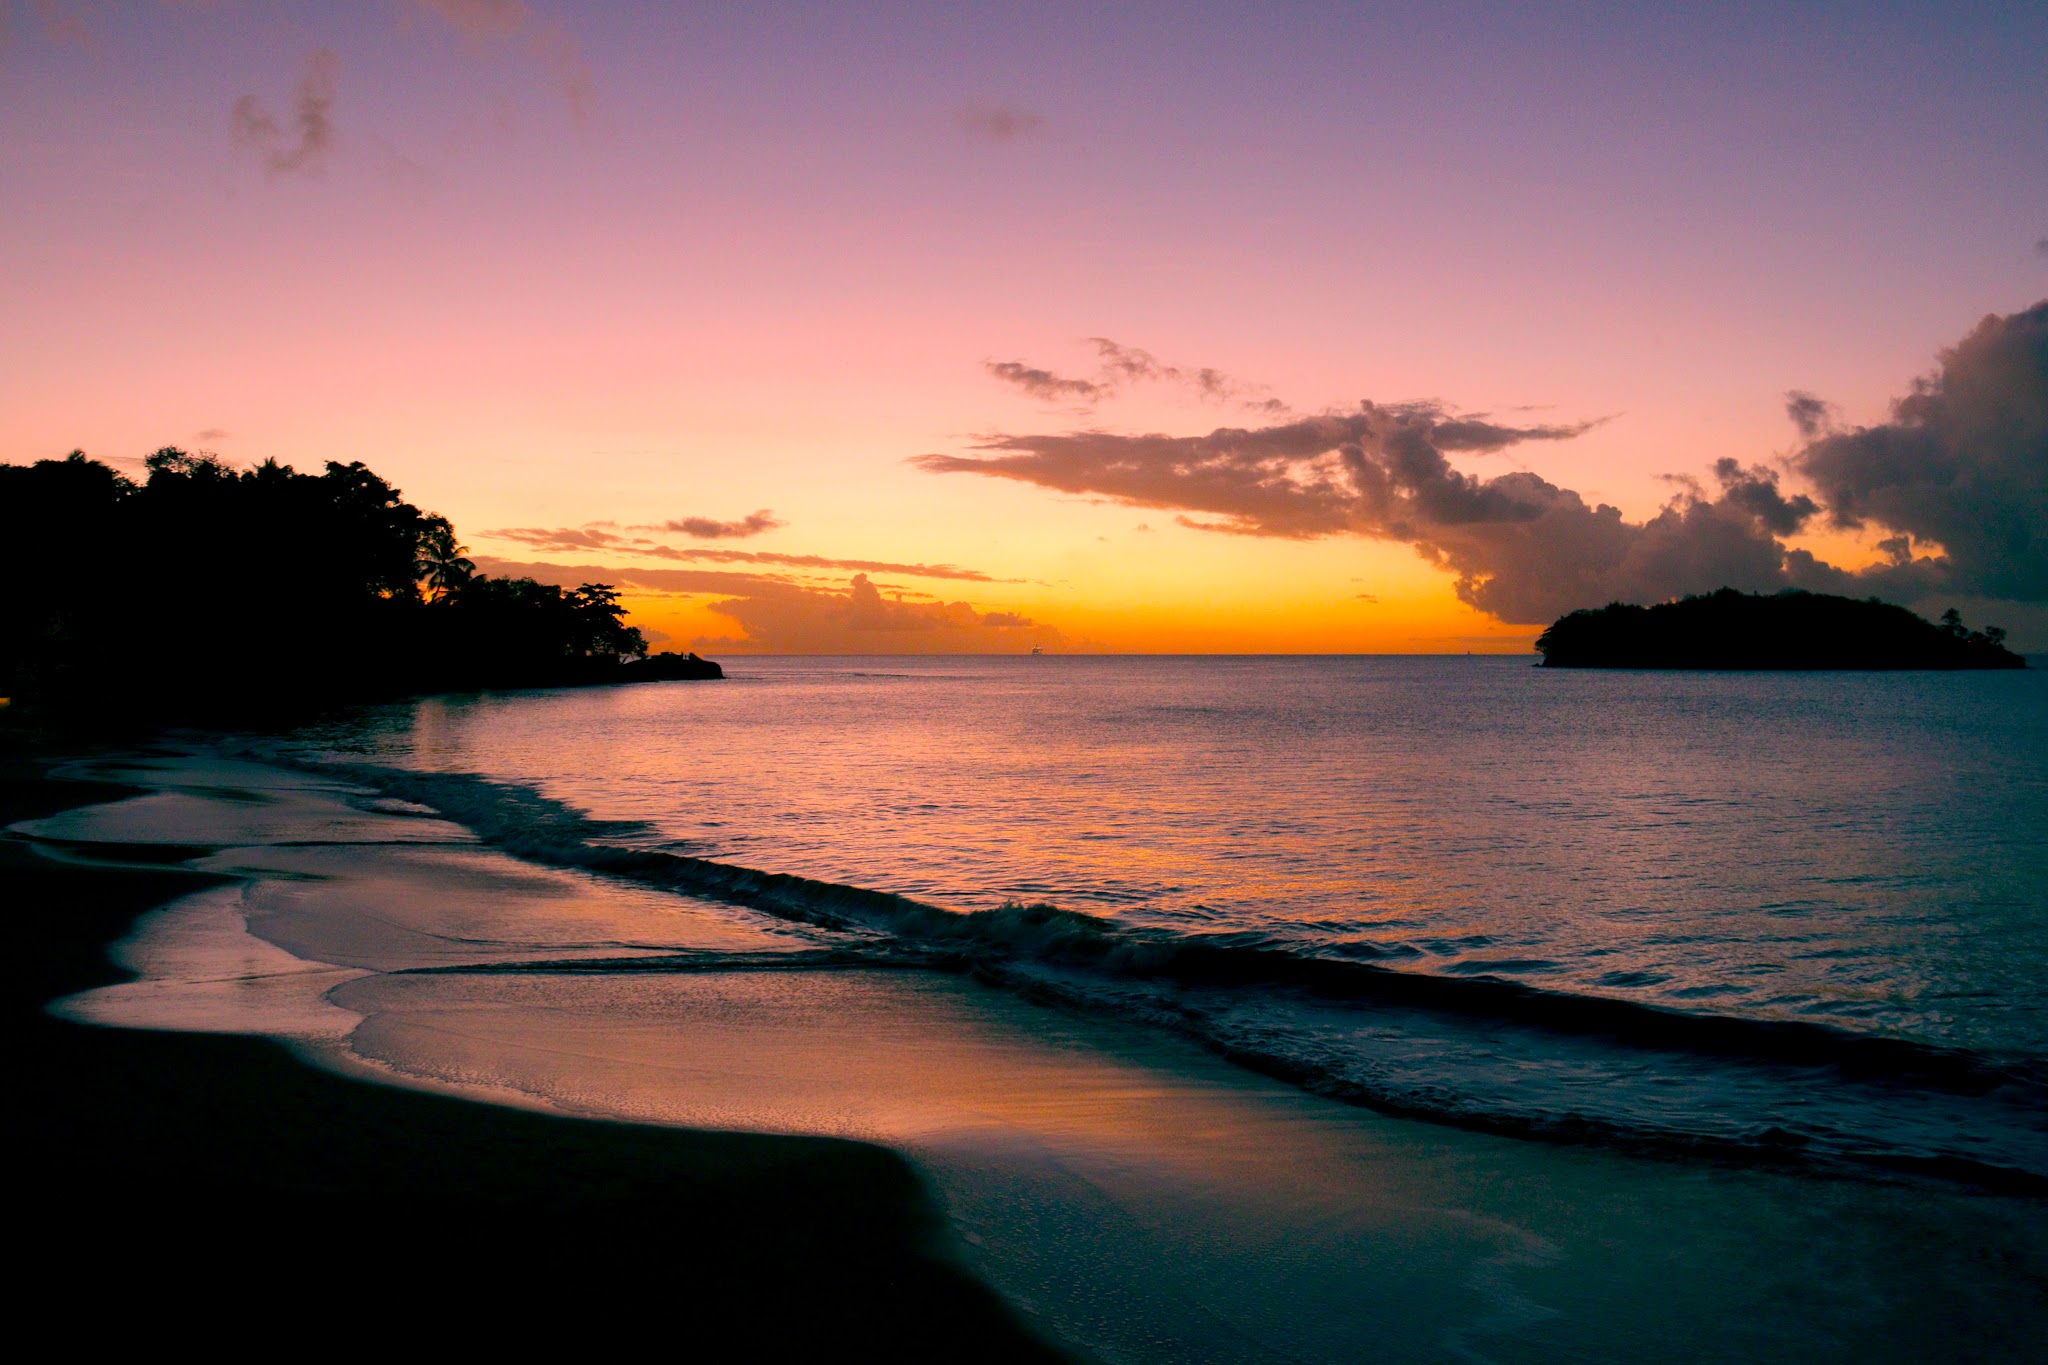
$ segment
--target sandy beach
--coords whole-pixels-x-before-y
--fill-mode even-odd
[[[107,847],[58,861],[13,837],[0,842],[0,876],[21,942],[9,956],[7,1004],[25,1073],[18,1108],[27,1192],[16,1205],[17,1235],[36,1250],[23,1301],[62,1307],[87,1340],[155,1345],[274,1341],[280,1321],[310,1333],[345,1300],[371,1333],[402,1333],[408,1344],[558,1348],[643,1340],[656,1329],[689,1349],[773,1354],[958,1353],[1018,1361],[1059,1358],[958,1265],[926,1187],[903,1159],[872,1145],[830,1139],[693,1131],[571,1119],[366,1083],[309,1067],[285,1046],[263,1038],[85,1027],[47,1014],[48,1000],[124,979],[105,952],[142,913],[228,880],[180,866],[185,849]],[[0,818],[9,823],[134,794],[108,785],[47,779],[47,761],[14,758],[0,787]]]
[[[71,1196],[45,1216],[53,1243],[115,1240],[140,1281],[175,1304],[216,1269],[189,1248],[267,1247],[256,1277],[426,1277],[463,1301],[575,1303],[649,1294],[775,1349],[866,1338],[907,1359],[966,1348],[990,1359],[1050,1354],[1039,1339],[1110,1360],[1299,1360],[1885,1360],[2014,1358],[2038,1323],[2043,1269],[2037,1203],[1903,1183],[1824,1179],[1527,1142],[1383,1117],[1247,1073],[1166,1032],[1041,1005],[950,972],[849,970],[822,961],[802,934],[730,907],[513,860],[427,810],[301,773],[193,752],[110,759],[64,771],[120,781],[15,783],[8,874],[28,904],[88,904],[89,918],[37,915],[71,962],[17,987],[18,1014],[35,1033],[43,1166]],[[110,938],[131,980],[95,959]]]
[[[478,0],[268,5],[0,0],[0,862],[25,1320],[73,1351],[587,1356],[656,1348],[694,1360],[1084,1361],[1115,1365],[1877,1365],[2048,1360],[2048,120],[2048,4],[1819,6],[606,4]]]

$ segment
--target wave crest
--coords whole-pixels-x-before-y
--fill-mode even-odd
[[[2036,1062],[1995,1060],[1972,1052],[1807,1022],[1689,1012],[1614,998],[1552,991],[1497,977],[1436,975],[1357,959],[1306,953],[1253,932],[1187,933],[1127,924],[1041,902],[959,912],[892,892],[767,871],[626,841],[649,832],[641,823],[600,820],[532,789],[464,773],[414,771],[354,763],[308,765],[441,813],[512,855],[739,905],[848,936],[849,946],[787,957],[774,967],[935,966],[967,971],[1065,1003],[1119,1008],[1173,1025],[1249,1067],[1352,1102],[1516,1135],[1704,1150],[1770,1161],[1813,1158],[1823,1150],[1867,1165],[1934,1174],[2038,1194],[2048,1193],[2048,1157],[2020,1165],[1935,1149],[1882,1151],[1882,1144],[1768,1121],[1730,1138],[1567,1111],[1512,1113],[1466,1105],[1436,1075],[1427,1084],[1375,1082],[1269,1037],[1204,1027],[1202,1004],[1162,999],[1151,987],[1193,995],[1261,991],[1337,1008],[1438,1015],[1481,1028],[1497,1026],[1776,1071],[1827,1072],[1852,1085],[1996,1099],[1994,1119],[2010,1131],[2014,1119],[2041,1140],[2040,1114],[2048,1113],[2048,1078]],[[710,970],[714,964],[666,956],[625,962],[516,964],[494,970]]]

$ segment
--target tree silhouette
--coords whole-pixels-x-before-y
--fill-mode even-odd
[[[81,454],[0,471],[0,694],[60,704],[118,701],[132,713],[248,713],[424,690],[721,676],[716,664],[677,655],[642,664],[647,648],[610,585],[585,584],[573,589],[478,574],[447,518],[421,511],[361,462],[329,463],[315,476],[271,460],[239,471],[214,456],[166,447],[148,456],[141,484]]]
[[[2027,661],[2003,647],[2004,630],[1966,631],[1959,612],[1950,608],[1936,625],[1897,605],[1791,590],[1764,597],[1724,588],[1712,593],[1649,606],[1614,603],[1600,609],[1575,611],[1553,623],[1535,642],[1547,666],[1712,669],[1945,669],[2024,668]]]
[[[466,557],[466,547],[458,543],[452,525],[444,516],[432,515],[424,518],[416,557],[415,572],[424,600],[434,602],[449,599],[475,576],[475,564]]]

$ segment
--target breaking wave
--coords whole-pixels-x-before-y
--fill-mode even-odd
[[[599,820],[534,790],[467,774],[324,762],[303,765],[443,814],[509,854],[737,905],[832,932],[835,947],[775,955],[674,953],[597,961],[537,961],[423,969],[435,972],[644,972],[922,967],[962,971],[1064,1006],[1115,1011],[1175,1028],[1249,1068],[1367,1107],[1502,1133],[1754,1162],[1833,1165],[1916,1173],[2039,1196],[2048,1194],[2048,1073],[2037,1059],[2005,1058],[1798,1020],[1744,1018],[1550,990],[1496,977],[1438,975],[1283,945],[1255,932],[1189,933],[1129,925],[1043,903],[960,912],[894,893],[747,867],[632,842],[649,831],[634,823]]]

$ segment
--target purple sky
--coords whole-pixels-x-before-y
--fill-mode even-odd
[[[635,612],[674,638],[822,649],[868,638],[900,648],[1024,643],[978,622],[1030,618],[1048,641],[1122,648],[1447,648],[1518,643],[1567,585],[1463,587],[1440,542],[1352,509],[1312,536],[1217,533],[1211,499],[1069,470],[1061,482],[973,477],[990,440],[1207,433],[1423,400],[1519,429],[1610,419],[1573,438],[1440,452],[1475,479],[1522,471],[1641,525],[1725,457],[1809,491],[1786,391],[1826,398],[1840,427],[1871,426],[1987,314],[2015,315],[2048,295],[2048,6],[1659,7],[1377,6],[707,6],[392,0],[355,4],[11,4],[0,77],[0,459],[87,451],[129,461],[164,443],[300,464],[361,457],[457,524],[480,555],[647,573]],[[489,531],[740,523],[774,510],[740,545],[789,557],[965,568],[982,576],[962,617],[953,580],[897,575],[895,624],[859,625],[875,585],[786,565],[702,590],[652,576],[682,530],[567,554]],[[1853,570],[1904,524],[1837,525],[1832,506],[1783,541]],[[1007,381],[989,365],[1098,384],[1104,339],[1149,353],[1153,368],[1094,397]],[[2048,647],[2038,602],[2001,612]],[[1337,460],[1310,453],[1275,478],[1312,479]],[[1982,579],[1939,580],[1980,616]],[[1480,573],[1538,571],[1487,557]]]

